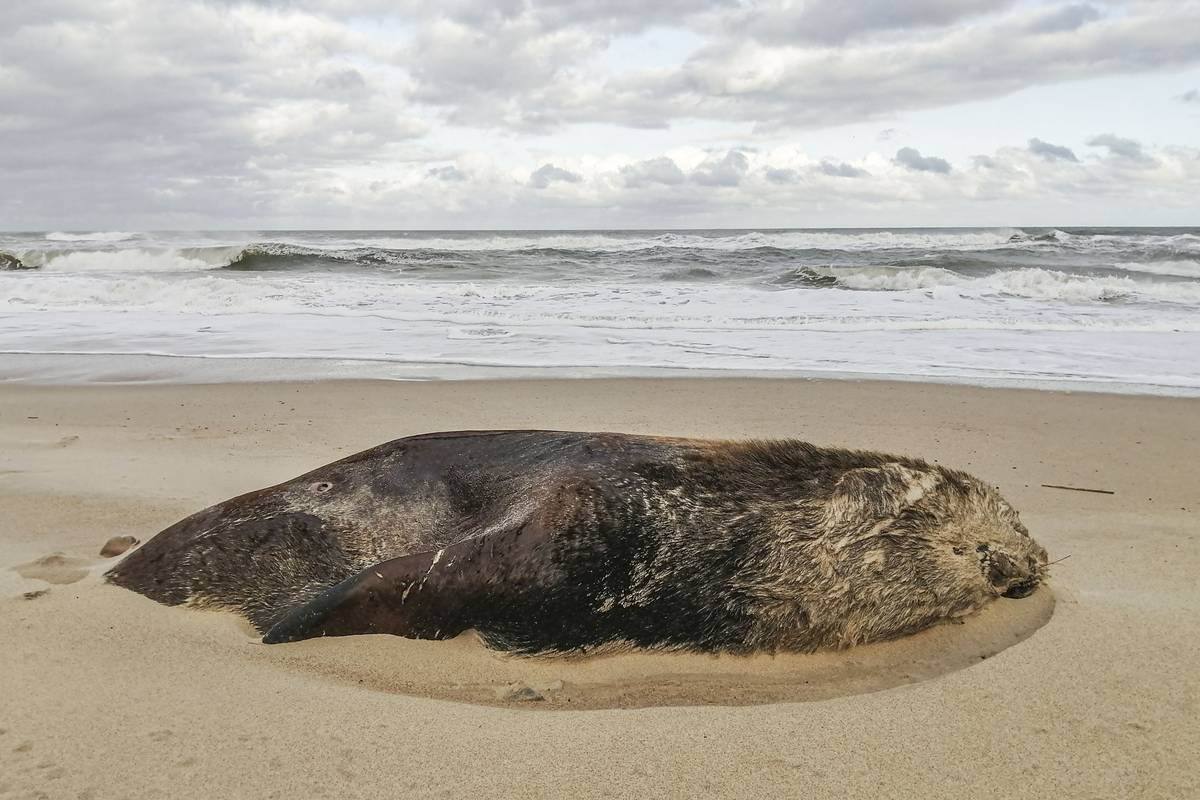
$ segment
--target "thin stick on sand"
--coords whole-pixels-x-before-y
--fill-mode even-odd
[[[1075,487],[1063,485],[1041,484],[1042,487],[1056,489],[1083,492],[1096,493],[1110,495],[1116,494],[1114,491],[1101,489]]]

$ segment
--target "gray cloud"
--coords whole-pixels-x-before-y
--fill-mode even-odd
[[[579,183],[582,179],[580,175],[548,163],[531,172],[528,183],[532,187],[538,189],[544,189],[556,182]]]
[[[633,188],[654,184],[671,185],[677,185],[685,182],[686,176],[673,159],[665,156],[638,162],[624,167],[620,170],[626,186]]]
[[[1073,162],[1078,162],[1078,159],[1072,150],[1067,147],[1046,142],[1035,137],[1030,139],[1028,143],[1028,147],[1029,151],[1046,159],[1051,161],[1056,160],[1063,160]]]
[[[1105,133],[1094,137],[1087,142],[1090,146],[1106,148],[1111,156],[1134,162],[1148,163],[1154,160],[1145,154],[1142,144],[1135,140],[1114,135],[1110,133]]]
[[[853,37],[881,31],[907,30],[940,26],[1001,9],[1012,0],[909,0],[897,3],[892,0],[859,0],[855,2],[840,0],[813,0],[800,4],[785,2],[751,3],[742,23],[743,28],[764,41],[775,42],[813,41],[824,43],[838,43]]]
[[[736,0],[711,0],[705,4],[676,0],[647,3],[637,0],[560,0],[538,4],[517,1],[461,0],[452,3],[410,2],[409,13],[422,21],[411,41],[399,52],[397,60],[414,78],[413,99],[447,108],[451,122],[482,127],[504,127],[532,131],[547,131],[582,119],[575,103],[601,90],[598,83],[589,84],[585,63],[603,53],[615,35],[635,34],[656,25],[684,25],[691,19],[737,7]],[[621,124],[643,128],[664,127],[665,121],[631,112],[623,116]]]
[[[743,152],[736,150],[730,150],[720,159],[709,159],[696,168],[691,174],[691,179],[698,184],[707,186],[732,187],[739,185],[749,168],[749,160]]]
[[[453,182],[460,182],[466,180],[467,176],[454,165],[446,165],[431,168],[427,171],[427,175],[442,181]]]
[[[837,163],[827,160],[821,162],[820,166],[820,170],[823,174],[835,177],[852,178],[856,178],[864,176],[868,174],[866,171],[844,162]]]
[[[1102,17],[1102,13],[1089,4],[1072,4],[1061,8],[1048,10],[1031,22],[1027,29],[1033,33],[1055,33],[1065,31],[1073,31],[1088,23],[1096,21]]]
[[[933,156],[924,156],[916,149],[909,147],[905,147],[898,150],[895,157],[895,162],[911,170],[922,172],[929,172],[943,174],[951,173],[951,166],[947,160]]]
[[[739,7],[738,0],[712,0],[706,3],[697,3],[692,0],[657,0],[653,4],[640,0],[552,0],[548,2],[532,3],[525,0],[410,0],[401,4],[380,0],[377,4],[379,12],[399,11],[402,6],[404,15],[428,18],[446,18],[461,24],[483,28],[523,20],[535,20],[539,28],[552,31],[564,28],[585,26],[606,34],[639,32],[655,25],[680,25],[720,10],[736,11]],[[360,10],[362,3],[328,2],[316,1],[315,6],[330,11],[344,10],[347,6]]]
[[[1177,99],[1185,103],[1200,103],[1200,90],[1195,89],[1191,89],[1178,96]]]
[[[366,82],[362,74],[357,69],[349,68],[334,71],[321,76],[317,80],[317,86],[336,92],[346,93],[360,91],[367,88]]]
[[[553,127],[565,121],[555,102],[535,103],[536,96],[546,90],[546,84],[562,77],[583,56],[599,52],[604,38],[583,30],[546,31],[533,19],[517,18],[484,27],[470,27],[445,21],[418,31],[410,47],[404,48],[402,64],[414,78],[413,99],[450,109],[450,119],[459,124],[537,129]]]

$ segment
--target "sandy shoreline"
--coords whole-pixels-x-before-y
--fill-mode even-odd
[[[0,731],[0,797],[463,796],[760,796],[764,795],[959,797],[986,792],[1069,797],[1196,797],[1200,789],[1192,753],[1199,751],[1200,643],[1197,536],[1200,531],[1200,400],[875,382],[722,379],[399,383],[373,382],[96,387],[0,386]],[[966,469],[997,484],[1056,559],[1050,592],[997,605],[979,617],[895,643],[834,654],[741,659],[648,655],[550,663],[497,658],[466,637],[445,644],[372,637],[265,648],[232,616],[166,608],[99,582],[99,546],[112,534],[150,535],[189,512],[392,438],[430,430],[509,427],[568,428],[718,437],[783,436],[918,455]],[[71,560],[58,574],[91,570],[78,582],[51,584],[12,569],[58,551]],[[512,684],[535,687],[548,699],[523,703],[503,699]],[[1112,490],[1106,495],[1042,489],[1043,482]]]

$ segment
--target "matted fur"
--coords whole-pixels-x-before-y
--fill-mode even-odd
[[[271,642],[330,635],[377,632],[441,639],[474,627],[491,647],[522,653],[579,652],[594,648],[643,647],[734,652],[836,648],[891,638],[975,612],[996,597],[1027,595],[1045,576],[1047,557],[997,491],[970,475],[914,459],[816,446],[798,441],[711,441],[568,432],[514,431],[432,434],[393,441],[273,487],[216,505],[163,531],[109,572],[109,580],[165,603],[228,607],[247,616]]]

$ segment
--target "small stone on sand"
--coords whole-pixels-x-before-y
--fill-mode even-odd
[[[117,536],[109,539],[103,546],[100,551],[99,555],[103,557],[113,557],[124,553],[133,547],[139,544],[140,540],[132,536]]]

